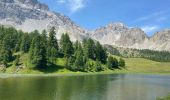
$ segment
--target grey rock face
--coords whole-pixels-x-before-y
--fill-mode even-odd
[[[104,44],[115,45],[113,46],[129,48],[143,49],[160,50],[170,51],[170,30],[165,30],[155,33],[155,35],[154,36],[149,38],[145,33],[144,31],[139,28],[129,28],[125,25],[122,23],[117,23],[113,24],[110,24],[105,27],[102,27],[93,31],[91,37],[99,41]]]
[[[77,25],[75,24],[67,17],[58,13],[56,13],[49,11],[49,9],[47,5],[41,3],[36,0],[0,0],[0,24],[9,26],[13,26],[17,28],[17,29],[21,29],[24,31],[30,32],[35,30],[36,29],[40,31],[44,30],[42,29],[47,29],[47,30],[52,27],[55,27],[58,34],[57,33],[57,38],[60,38],[61,34],[66,32],[71,35],[70,36],[73,41],[78,40],[76,39],[81,40],[87,36],[83,33],[87,33],[85,32],[87,31],[81,28]]]
[[[0,2],[9,3],[14,3],[14,0],[0,0]]]
[[[110,45],[114,45],[122,47],[130,47],[136,44],[140,44],[144,42],[144,41],[148,39],[146,34],[139,28],[129,28],[125,25],[121,23],[116,23],[114,24],[109,24],[108,26],[98,29],[94,31],[92,37],[96,39],[96,40],[100,40],[101,42],[102,43],[107,44],[109,43]]]
[[[150,49],[163,50],[170,51],[170,29],[165,29],[167,30],[163,30],[159,32],[155,33],[155,35],[150,39],[150,43],[152,48]]]

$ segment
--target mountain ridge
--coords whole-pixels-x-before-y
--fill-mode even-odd
[[[119,47],[129,48],[142,49],[160,50],[170,51],[170,29],[166,29],[155,33],[152,37],[148,37],[148,35],[140,28],[136,27],[133,28],[129,27],[122,23],[111,23],[103,27],[98,28],[94,30],[90,31],[86,29],[81,27],[73,22],[70,18],[62,14],[56,12],[50,11],[48,6],[45,4],[41,3],[37,0],[0,0],[0,24],[3,25],[9,26],[13,26],[18,29],[20,29],[24,31],[29,32],[36,30],[42,31],[44,29],[48,30],[52,27],[56,27],[57,38],[60,39],[62,33],[67,33],[69,34],[72,41],[80,40],[81,41],[85,38],[92,38],[98,41],[103,44],[113,45]]]

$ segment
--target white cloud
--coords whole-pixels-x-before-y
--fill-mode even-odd
[[[84,8],[85,6],[85,1],[87,0],[57,0],[57,3],[68,8],[72,14],[73,13],[74,13]]]
[[[141,22],[146,21],[150,21],[150,20],[158,22],[160,22],[164,21],[168,19],[168,14],[170,10],[170,9],[166,9],[168,10],[160,11],[159,11],[152,13],[151,14],[140,17],[134,20],[133,23]]]
[[[70,6],[71,10],[73,13],[81,9],[85,6],[84,4],[84,0],[69,0],[70,2]]]
[[[143,26],[142,29],[144,32],[149,33],[157,31],[160,27],[155,25],[153,26]]]
[[[154,12],[156,13],[152,13],[152,14],[140,17],[133,21],[135,22],[139,22],[148,20],[156,17],[160,15],[162,12]]]

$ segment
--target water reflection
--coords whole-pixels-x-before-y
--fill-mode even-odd
[[[105,75],[83,76],[73,76],[51,77],[40,77],[14,78],[0,79],[0,100],[155,100],[155,98],[159,96],[163,96],[169,93],[170,91],[170,80],[168,80],[168,78],[170,79],[170,76],[166,77],[162,76],[160,77],[156,77],[136,75],[116,74],[118,75]]]

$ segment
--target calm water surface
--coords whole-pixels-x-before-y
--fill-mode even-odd
[[[170,76],[138,75],[119,74],[117,75],[104,75],[82,76],[66,76],[34,77],[3,78],[0,79],[0,100],[155,100],[157,96],[158,97],[167,96],[170,92]]]

